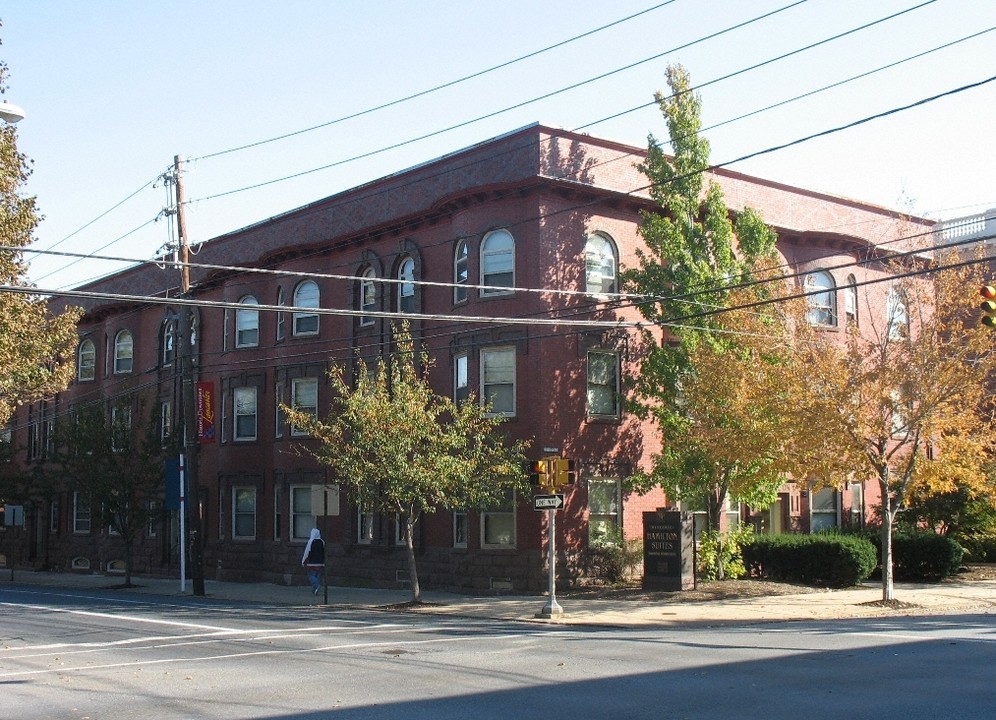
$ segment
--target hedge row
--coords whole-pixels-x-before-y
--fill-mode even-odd
[[[868,578],[878,564],[875,546],[867,539],[855,536],[839,535],[788,535],[757,535],[742,547],[744,563],[750,575],[776,580],[797,582],[836,588],[853,586]]]
[[[963,561],[964,551],[960,544],[950,538],[927,532],[907,533],[894,533],[892,545],[893,555],[893,579],[899,581],[936,581],[957,573]],[[877,555],[881,558],[881,537],[879,533],[868,537],[875,546]]]

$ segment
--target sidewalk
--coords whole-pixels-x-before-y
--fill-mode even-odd
[[[477,597],[437,591],[422,591],[424,606],[417,611],[451,616],[581,625],[630,627],[672,627],[687,624],[721,625],[794,620],[819,620],[906,615],[937,615],[970,612],[996,615],[996,581],[949,582],[934,584],[896,583],[895,597],[902,607],[884,607],[872,604],[882,598],[881,586],[873,582],[851,589],[725,600],[648,602],[644,600],[572,598],[568,594],[556,596],[564,614],[552,620],[541,616],[547,600],[546,596],[519,596]],[[307,586],[205,581],[206,598],[223,601],[247,601],[296,606],[323,605],[324,592],[313,595]],[[73,592],[111,588],[121,584],[121,576],[14,570],[12,582],[9,569],[1,569],[0,589],[15,585],[42,586]],[[381,609],[411,600],[407,589],[375,589],[329,586],[328,605],[334,608]],[[192,596],[192,584],[188,581],[183,593],[178,579],[133,577],[134,588],[118,590],[124,595]]]

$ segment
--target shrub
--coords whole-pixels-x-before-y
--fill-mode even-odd
[[[855,585],[868,578],[877,565],[877,557],[874,545],[867,540],[856,536],[842,535],[764,535],[755,537],[743,547],[743,561],[753,575],[771,579],[832,587],[846,587]]]
[[[696,558],[696,573],[700,579],[708,581],[718,579],[720,565],[723,572],[722,577],[729,579],[737,579],[747,574],[742,555],[742,546],[753,538],[753,526],[746,524],[742,524],[733,531],[723,533],[713,530],[705,530],[700,534]]]
[[[983,533],[959,534],[954,538],[964,549],[964,560],[979,563],[996,563],[996,533]]]
[[[952,539],[926,532],[904,533],[893,537],[893,547],[894,579],[909,581],[926,580],[930,581],[942,579],[957,572],[961,565],[964,552],[960,545]]]
[[[593,535],[589,542],[587,561],[588,577],[608,583],[619,583],[631,574],[635,566],[641,562],[643,554],[642,540],[626,540],[619,528]]]
[[[964,555],[964,551],[960,544],[952,539],[932,532],[916,531],[902,531],[893,533],[893,576],[896,581],[936,581],[956,573],[961,566]],[[881,536],[880,532],[870,537],[876,548],[877,557],[881,560]]]

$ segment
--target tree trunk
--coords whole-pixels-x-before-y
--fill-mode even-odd
[[[724,580],[725,576],[723,558],[723,537],[721,525],[722,512],[725,502],[725,491],[721,489],[716,489],[709,493],[707,501],[707,519],[708,529],[717,532],[717,549],[715,563],[715,571],[717,580]]]
[[[893,503],[889,492],[888,483],[882,481],[882,526],[881,543],[882,547],[881,556],[883,601],[890,601],[894,599],[893,569],[892,536],[894,513]]]
[[[412,603],[421,603],[421,594],[417,571],[414,549],[413,534],[414,523],[409,517],[405,517],[405,538],[408,564],[409,578],[412,594]]]

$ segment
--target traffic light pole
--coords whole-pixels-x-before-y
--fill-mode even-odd
[[[549,578],[548,599],[541,612],[541,616],[547,618],[558,617],[563,614],[563,609],[558,603],[556,597],[556,512],[555,508],[547,510],[548,516],[548,528],[549,536],[548,540],[549,558]]]

